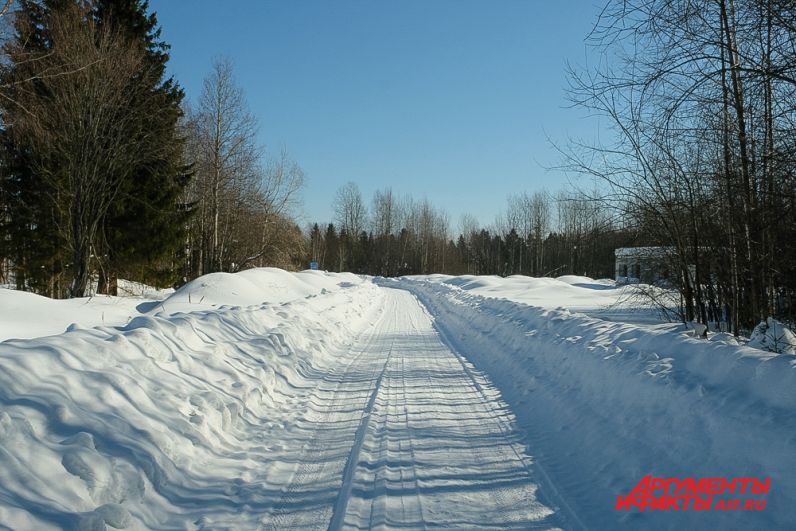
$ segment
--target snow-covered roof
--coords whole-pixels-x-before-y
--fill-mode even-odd
[[[615,257],[619,258],[656,257],[664,257],[670,254],[672,247],[654,247],[635,247],[617,248],[615,251]]]

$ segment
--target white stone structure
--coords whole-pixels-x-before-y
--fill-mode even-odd
[[[618,284],[641,283],[653,284],[669,277],[669,257],[671,253],[671,248],[665,247],[634,247],[630,248],[619,248],[615,250],[615,279]]]

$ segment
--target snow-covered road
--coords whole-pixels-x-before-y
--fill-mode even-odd
[[[490,298],[458,286],[460,280],[429,277],[386,279],[332,273],[253,270],[240,274],[218,273],[199,278],[159,303],[140,304],[123,326],[69,325],[66,332],[51,336],[0,342],[0,530],[209,529],[485,529],[789,529],[796,517],[796,358],[723,342],[699,340],[669,329],[601,320],[567,310],[523,305],[519,288]],[[617,496],[625,496],[644,478],[770,478],[770,492],[752,497],[767,502],[761,510],[617,511]],[[728,491],[714,501],[749,500],[749,493]]]
[[[553,512],[536,498],[537,488],[529,468],[530,459],[512,428],[511,414],[487,379],[443,343],[424,307],[407,291],[385,289],[384,313],[358,340],[337,369],[329,373],[313,395],[299,432],[294,471],[268,523],[275,529],[416,528],[443,526],[465,528],[549,528],[554,526]]]

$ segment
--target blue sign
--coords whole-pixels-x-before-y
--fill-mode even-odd
[[[318,262],[314,261],[311,261],[309,265],[309,269],[312,270],[318,270]]]

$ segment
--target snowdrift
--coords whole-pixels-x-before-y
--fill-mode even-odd
[[[294,422],[307,407],[306,398],[341,352],[373,318],[381,292],[370,283],[355,282],[349,275],[295,274],[306,283],[281,291],[276,300],[311,293],[291,302],[238,306],[241,302],[260,301],[273,292],[255,282],[258,276],[273,278],[278,274],[267,271],[208,278],[204,303],[235,304],[185,313],[165,311],[160,306],[148,315],[136,315],[126,326],[86,328],[74,325],[62,335],[32,340],[12,340],[0,343],[0,525],[15,529],[98,529],[257,528],[265,510],[282,494],[276,489],[296,467],[282,457]],[[165,301],[165,310],[187,293],[203,296],[197,285],[179,291]],[[242,292],[224,295],[231,281]],[[291,274],[279,272],[281,279]]]
[[[68,300],[55,300],[30,293],[0,288],[0,341],[13,338],[26,339],[63,333],[72,324],[82,327],[125,325],[136,317],[145,314],[184,312],[210,309],[221,306],[245,306],[265,303],[280,303],[303,298],[310,295],[339,290],[342,285],[356,285],[363,281],[359,276],[346,273],[339,274],[316,271],[289,272],[274,268],[258,268],[235,273],[212,273],[193,280],[176,291],[172,289],[162,290],[134,282],[119,279],[119,297],[102,295]]]
[[[713,528],[775,529],[789,527],[796,517],[796,357],[776,355],[756,349],[689,338],[680,333],[595,319],[568,311],[532,307],[504,299],[486,298],[445,281],[416,279],[380,280],[380,285],[410,290],[435,317],[435,326],[448,343],[493,380],[516,415],[541,478],[555,478],[546,485],[546,492],[560,494],[555,502],[574,528],[615,529],[622,526],[650,529]],[[617,496],[626,495],[647,474],[659,477],[771,477],[771,489],[765,511],[741,513],[630,513],[613,511]]]
[[[276,303],[286,302],[319,293],[339,290],[341,284],[346,286],[360,284],[363,280],[352,273],[329,273],[310,270],[294,273],[275,268],[256,268],[232,274],[223,272],[207,274],[186,284],[158,305],[158,309],[170,312],[177,311],[186,311],[223,305],[247,306],[265,302]]]
[[[780,322],[769,317],[765,322],[761,322],[752,332],[748,345],[766,351],[793,355],[796,354],[796,334],[789,329]]]
[[[640,290],[654,289],[645,285],[627,285],[617,286],[613,280],[605,279],[594,280],[588,277],[569,275],[554,278],[514,275],[509,277],[464,275],[455,277],[447,275],[418,275],[404,278],[445,284],[486,297],[500,298],[534,306],[552,309],[561,308],[582,312],[606,320],[653,324],[662,323],[659,309],[650,304],[641,294]]]
[[[102,296],[63,300],[55,300],[31,293],[0,288],[0,341],[12,338],[23,339],[45,336],[63,333],[70,324],[77,323],[83,326],[112,325],[123,325],[139,314],[137,307],[146,299]]]

